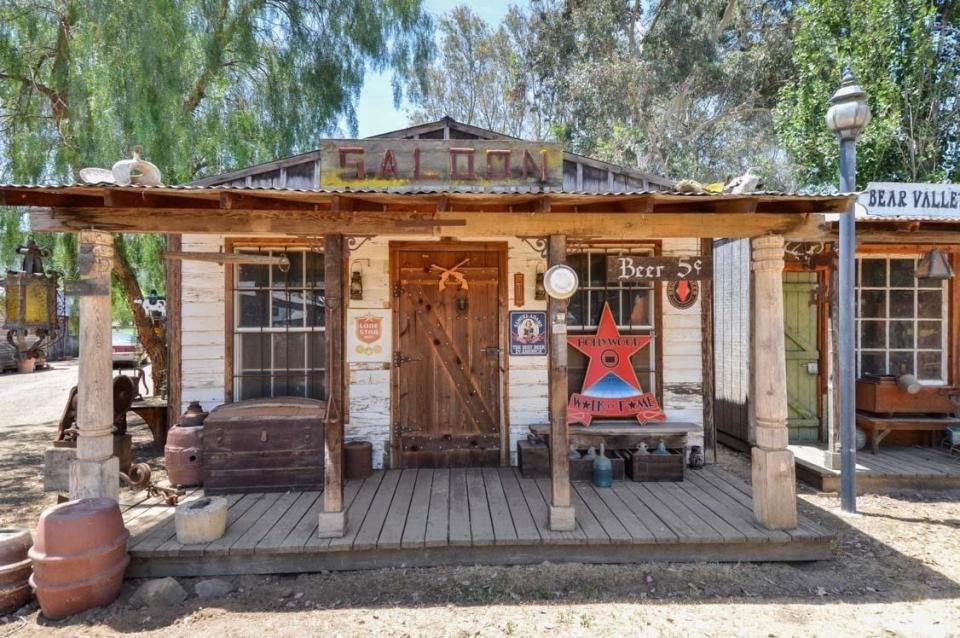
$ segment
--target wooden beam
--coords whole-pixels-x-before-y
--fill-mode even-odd
[[[217,263],[221,264],[232,263],[255,264],[273,266],[289,267],[289,259],[282,255],[276,256],[247,253],[207,252],[196,252],[164,251],[163,258],[169,261],[196,261]]]
[[[324,446],[325,452],[324,467],[323,518],[326,513],[336,515],[329,518],[338,522],[343,518],[343,435],[344,365],[343,361],[344,325],[344,237],[340,234],[327,234],[324,240],[324,256],[326,303],[325,314],[326,372],[326,383],[327,417],[324,428]],[[334,535],[335,529],[328,535]]]
[[[571,502],[569,464],[567,413],[568,387],[566,314],[568,302],[550,297],[548,301],[547,321],[550,328],[549,378],[550,454],[551,486],[550,527],[556,530],[572,530],[575,526],[575,515]],[[548,266],[564,264],[566,260],[566,237],[562,235],[550,235],[548,242]]]
[[[167,422],[169,427],[178,422],[182,407],[182,263],[178,260],[165,261],[166,275],[166,326],[168,371],[167,376]],[[170,233],[167,237],[167,251],[179,251],[182,246],[182,235]]]
[[[220,207],[218,199],[209,197],[191,196],[189,191],[183,191],[183,195],[173,195],[165,193],[157,193],[143,189],[125,189],[123,190],[105,190],[103,196],[103,206],[110,208],[120,208],[124,209],[137,208],[151,209],[156,208],[205,209],[216,209]]]
[[[285,211],[314,211],[327,206],[318,203],[273,197],[234,192],[221,192],[217,208],[228,210],[262,210]]]
[[[681,214],[675,215],[620,213],[611,221],[611,214],[595,213],[493,213],[475,214],[468,212],[445,213],[421,212],[350,212],[231,210],[56,208],[31,209],[31,229],[43,232],[73,232],[91,228],[120,232],[147,232],[210,233],[319,235],[335,232],[354,234],[422,233],[422,226],[415,228],[407,225],[408,221],[466,220],[458,236],[502,236],[506,235],[543,236],[558,234],[574,237],[592,237],[601,235],[622,240],[637,240],[674,237],[750,237],[773,233],[792,239],[820,239],[825,234],[819,227],[821,217],[801,214]]]
[[[704,446],[704,458],[707,463],[716,463],[716,429],[714,415],[715,375],[714,360],[713,299],[713,277],[700,281],[701,289],[702,391]],[[703,238],[700,242],[700,254],[712,261],[713,251],[713,239]]]

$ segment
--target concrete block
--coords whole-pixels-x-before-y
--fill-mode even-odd
[[[754,517],[757,522],[769,529],[792,529],[797,527],[798,519],[796,496],[795,462],[793,453],[788,450],[766,450],[755,447],[752,450],[752,484]]]
[[[108,459],[96,461],[87,461],[75,460],[70,464],[69,477],[69,488],[71,500],[86,498],[108,498],[115,501],[119,501],[119,462],[117,457],[109,457]]]
[[[228,504],[226,498],[210,496],[193,501],[182,503],[177,506],[175,514],[175,527],[178,542],[185,545],[211,542],[222,537],[225,532],[227,524]]]
[[[561,507],[549,505],[549,525],[551,530],[556,531],[573,531],[575,528],[575,509],[571,506]]]
[[[319,517],[318,533],[320,538],[338,538],[344,535],[346,527],[346,510],[336,512],[320,512]]]
[[[76,458],[76,450],[72,447],[49,447],[44,452],[44,464],[43,487],[44,491],[61,491],[65,492],[69,490],[69,481],[70,465]]]

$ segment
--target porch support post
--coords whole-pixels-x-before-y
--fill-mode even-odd
[[[754,376],[754,406],[756,425],[756,446],[752,450],[752,483],[754,516],[759,523],[770,529],[791,529],[797,527],[797,514],[794,454],[787,449],[788,437],[786,422],[788,414],[785,355],[784,312],[782,275],[784,266],[784,241],[782,236],[772,235],[752,239],[752,246],[755,293],[754,349],[753,354]]]
[[[81,287],[85,289],[79,300],[79,381],[77,399],[77,418],[78,436],[76,450],[76,460],[71,463],[69,473],[69,490],[71,499],[103,497],[119,500],[119,460],[113,454],[113,400],[110,278],[114,253],[114,241],[110,232],[92,231],[81,231],[78,263]]]
[[[343,446],[344,430],[343,417],[344,383],[343,367],[344,319],[343,297],[344,283],[344,237],[340,234],[327,234],[324,240],[325,296],[326,384],[327,413],[324,425],[324,479],[323,508],[319,515],[318,534],[324,538],[342,537],[346,530],[346,514],[343,504]]]
[[[550,459],[552,498],[549,510],[549,524],[551,529],[557,531],[569,531],[575,529],[575,511],[571,504],[568,447],[567,407],[568,389],[566,326],[567,300],[560,300],[548,297],[548,321],[550,325],[549,374],[550,430]],[[548,246],[548,267],[566,262],[566,237],[562,235],[550,235]]]

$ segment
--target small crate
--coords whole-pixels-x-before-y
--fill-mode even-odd
[[[570,481],[592,481],[593,475],[593,461],[586,458],[586,452],[579,450],[581,457],[578,459],[570,459]],[[624,480],[625,476],[625,466],[624,459],[614,451],[606,450],[604,455],[611,460],[612,480]]]
[[[550,476],[549,467],[549,449],[546,444],[541,442],[535,443],[525,440],[521,440],[517,442],[517,459],[521,475],[526,478],[544,478]]]
[[[632,451],[625,451],[621,453],[624,457],[627,477],[636,482],[676,482],[683,481],[684,473],[684,455],[679,451],[669,450],[669,454],[665,455],[649,454],[639,454]]]

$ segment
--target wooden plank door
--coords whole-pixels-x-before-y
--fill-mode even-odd
[[[398,248],[394,251],[395,295],[394,402],[393,457],[398,467],[435,467],[499,465],[501,457],[501,400],[503,351],[500,288],[503,250],[496,245],[478,244],[434,245]]]
[[[790,442],[803,442],[818,441],[820,426],[818,403],[819,386],[818,313],[818,305],[813,301],[818,282],[818,275],[814,272],[784,272],[784,322],[788,395],[788,417],[787,422]]]

